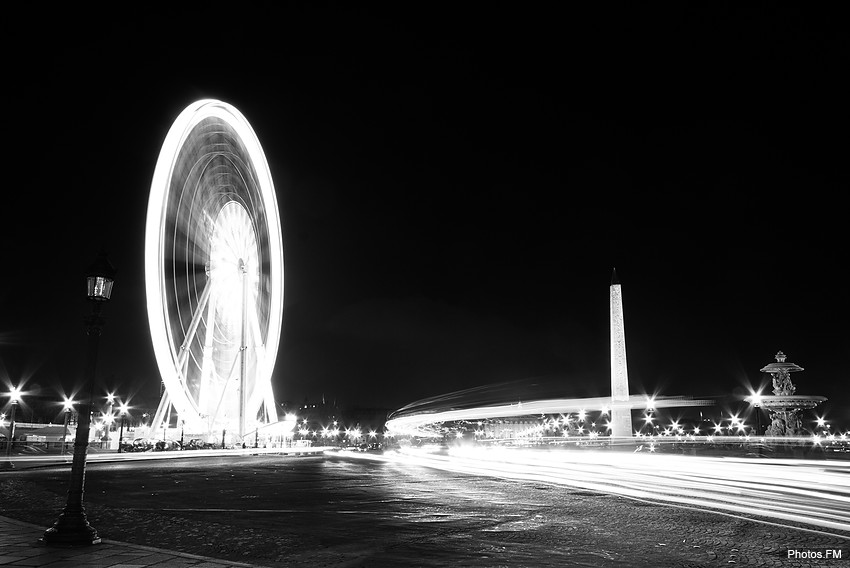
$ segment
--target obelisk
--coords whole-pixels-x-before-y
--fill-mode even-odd
[[[617,406],[629,402],[629,390],[625,343],[625,339],[622,296],[621,287],[617,278],[616,269],[614,269],[610,288],[610,328],[611,350],[611,437],[633,437],[631,410],[627,405]]]

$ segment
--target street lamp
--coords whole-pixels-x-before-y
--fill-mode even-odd
[[[761,391],[757,392],[752,392],[751,396],[747,397],[745,400],[751,403],[755,410],[757,421],[757,433],[760,437],[761,433],[761,427],[760,408],[762,405],[762,400]]]
[[[52,527],[46,530],[41,540],[47,544],[70,545],[92,545],[102,542],[96,531],[88,522],[83,504],[86,458],[91,419],[91,409],[95,380],[99,340],[105,321],[101,314],[102,305],[110,299],[116,271],[107,258],[105,253],[101,252],[97,259],[87,270],[87,296],[91,304],[91,314],[84,319],[88,339],[85,374],[84,378],[89,389],[89,400],[84,399],[79,410],[73,457],[66,506]]]
[[[104,426],[104,436],[107,446],[107,450],[111,445],[111,433],[115,418],[110,408],[109,412],[102,415],[102,423]],[[103,448],[103,439],[101,439],[101,448]]]
[[[69,425],[70,421],[70,417],[73,409],[74,400],[66,396],[63,406],[65,415],[64,418],[64,424],[62,442],[62,449],[61,454],[64,455],[65,453],[68,430]]]
[[[16,386],[11,388],[9,395],[10,397],[11,407],[9,431],[9,437],[6,446],[6,454],[7,460],[10,458],[12,446],[14,441],[15,421],[16,409],[21,398],[21,392],[20,388]]]
[[[119,407],[119,410],[121,419],[119,439],[118,449],[118,453],[122,453],[123,439],[123,431],[125,423],[125,419],[129,408],[126,403],[122,403]]]
[[[106,437],[107,445],[109,445],[111,441],[111,433],[113,425],[114,420],[114,416],[113,411],[115,401],[115,397],[114,393],[107,392],[107,400],[108,410],[106,414],[109,418],[105,420],[107,425],[106,430]]]

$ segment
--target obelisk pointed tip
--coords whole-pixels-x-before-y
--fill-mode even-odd
[[[620,284],[618,277],[617,278],[616,268],[613,268],[611,282],[611,286],[618,285]]]

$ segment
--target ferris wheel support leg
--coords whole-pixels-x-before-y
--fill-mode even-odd
[[[270,424],[278,421],[274,399],[274,395],[270,378],[263,384],[253,384],[253,394],[250,405],[248,407],[251,411],[252,415],[260,410],[264,410]],[[262,376],[271,376],[271,370],[266,368],[267,361],[266,356],[266,347],[264,344],[256,311],[249,309],[248,314],[250,319],[249,326],[251,333],[252,340],[256,346],[255,348],[257,364],[263,371]]]
[[[264,399],[265,411],[268,417],[269,423],[275,423],[278,421],[278,417],[274,397],[273,389],[270,381],[266,383],[265,388],[266,393]]]
[[[214,334],[212,329],[208,328],[205,338],[204,348],[202,358],[201,380],[198,395],[198,405],[200,413],[205,414],[209,414],[209,408],[210,390],[212,378],[213,361],[212,357],[213,349],[213,340]],[[214,318],[216,303],[214,296],[208,301],[207,316],[207,322],[213,322]],[[209,430],[211,427],[211,421],[208,425]]]
[[[248,318],[248,278],[247,267],[240,258],[240,267],[242,274],[242,319],[240,357],[239,398],[239,433],[240,439],[246,435],[246,425],[248,400],[247,391],[247,362]]]
[[[181,384],[182,388],[187,388],[185,384],[190,351],[189,347],[194,339],[200,322],[206,306],[214,302],[209,302],[212,288],[212,279],[208,278],[190,323],[184,340],[180,347],[180,351],[175,366],[178,372],[178,380]],[[167,389],[166,389],[157,412],[158,417],[161,411],[164,415],[167,412],[169,403],[170,405],[173,401],[169,395],[166,405],[162,402],[166,400]],[[186,407],[186,397],[178,397],[177,401],[181,401],[180,408],[173,406],[180,416],[185,416],[190,409]],[[198,408],[194,408],[194,401],[188,399],[188,405],[192,407],[192,415],[197,415],[201,413]]]
[[[210,296],[211,290],[211,279],[208,278],[198,304],[195,310],[184,340],[180,347],[180,351],[176,367],[181,370],[181,376],[185,375],[183,370],[188,360],[189,352],[189,347],[195,336],[199,324],[202,318],[203,313]]]
[[[163,393],[163,394],[156,412],[152,421],[150,431],[151,437],[155,437],[154,433],[162,427],[166,415],[167,415],[169,407],[171,403],[170,396],[167,389]]]

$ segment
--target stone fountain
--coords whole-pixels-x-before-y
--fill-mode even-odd
[[[814,408],[828,399],[822,396],[800,395],[796,394],[796,387],[791,380],[790,373],[802,371],[802,367],[786,361],[786,356],[781,350],[775,356],[776,362],[769,364],[762,368],[761,372],[771,373],[772,378],[774,395],[754,395],[745,399],[756,407],[763,406],[768,410],[771,422],[765,433],[769,437],[796,437],[805,435],[806,431],[802,427],[801,415],[803,410]]]

